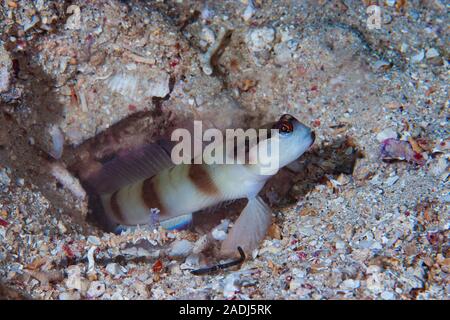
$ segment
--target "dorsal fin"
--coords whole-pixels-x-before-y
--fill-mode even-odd
[[[140,180],[151,177],[163,170],[175,166],[172,162],[168,151],[159,143],[151,143],[130,151],[123,152],[119,155],[103,164],[102,169],[97,173],[88,179],[87,183],[99,194],[107,194],[116,191],[122,187]]]

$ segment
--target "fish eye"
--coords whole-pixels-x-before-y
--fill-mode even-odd
[[[293,130],[293,126],[291,122],[287,121],[280,121],[274,125],[274,129],[278,129],[281,134],[288,134],[292,132]]]

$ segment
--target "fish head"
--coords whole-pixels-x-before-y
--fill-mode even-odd
[[[275,133],[274,137],[272,136],[271,139],[275,138],[278,143],[278,153],[274,152],[273,155],[274,157],[278,156],[279,168],[284,167],[298,158],[311,147],[315,140],[315,133],[307,126],[291,115],[287,114],[283,114],[278,121],[273,124],[272,129],[272,135]]]

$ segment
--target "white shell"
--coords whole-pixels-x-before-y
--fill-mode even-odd
[[[142,77],[136,74],[128,73],[117,73],[107,80],[108,87],[111,91],[116,92],[127,98],[137,101],[144,99],[142,98],[157,97],[165,97],[170,92],[169,87],[169,75],[166,73],[162,73],[156,78],[150,79]]]

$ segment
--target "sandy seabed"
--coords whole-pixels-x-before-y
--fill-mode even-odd
[[[369,28],[367,7],[377,1],[174,1],[37,1],[13,0],[0,3],[0,281],[0,298],[69,299],[448,299],[450,290],[449,193],[448,7],[445,1],[378,1],[381,15],[379,28]],[[269,182],[261,193],[273,209],[273,223],[264,242],[241,266],[197,277],[189,271],[218,262],[217,254],[221,237],[237,216],[232,206],[221,207],[216,213],[201,213],[190,230],[177,232],[142,228],[117,235],[104,232],[85,220],[96,201],[83,186],[83,180],[109,156],[151,141],[195,119],[221,129],[232,127],[257,127],[286,113],[293,114],[317,133],[313,148]]]

